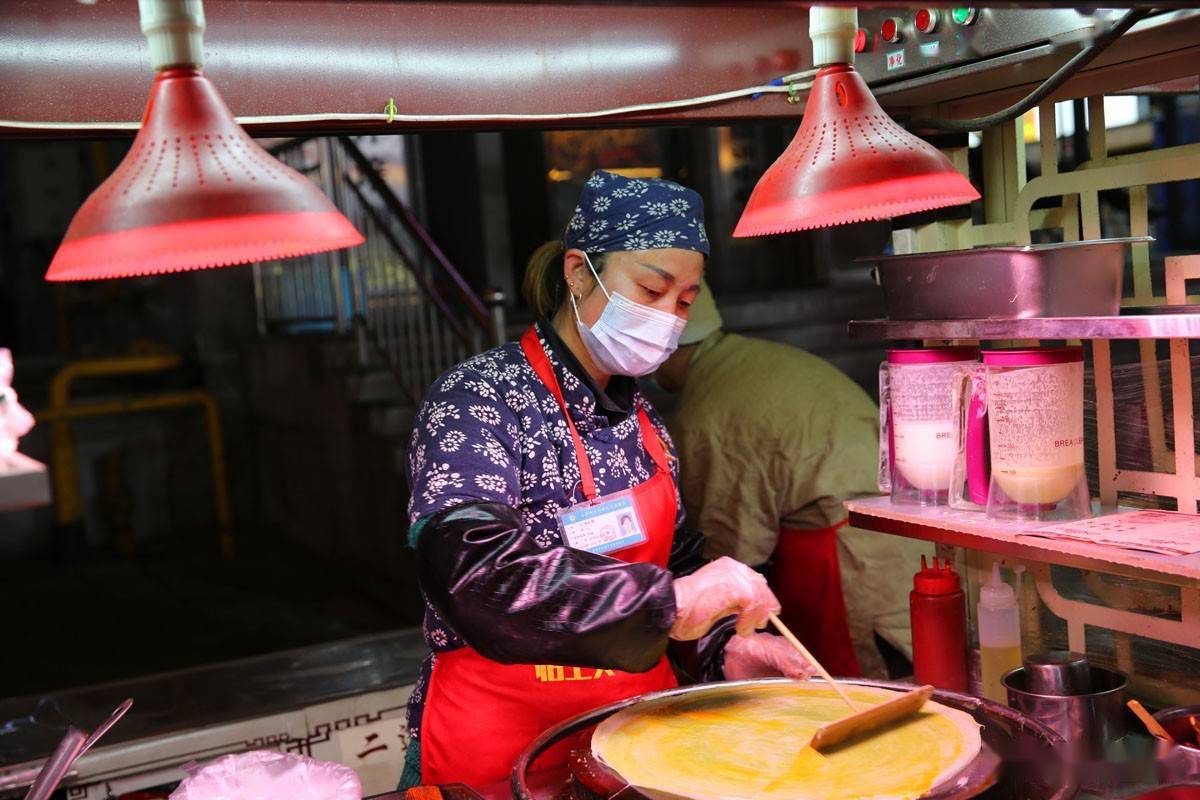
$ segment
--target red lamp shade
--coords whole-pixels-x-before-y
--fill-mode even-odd
[[[818,71],[808,99],[801,126],[789,146],[759,180],[734,231],[734,237],[752,237],[873,220],[968,203],[981,197],[967,179],[934,147],[904,130],[881,109],[857,71],[849,64],[833,64]]]
[[[291,257],[359,245],[364,238],[314,184],[264,151],[238,125],[211,82],[198,68],[185,67],[164,69],[156,76],[142,125],[127,156],[109,178],[85,201],[73,220],[45,276],[50,281],[70,281],[150,275]]]

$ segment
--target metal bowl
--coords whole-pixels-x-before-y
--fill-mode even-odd
[[[1159,780],[1168,783],[1184,781],[1200,782],[1200,744],[1196,743],[1197,736],[1189,721],[1193,717],[1200,717],[1200,706],[1184,706],[1165,709],[1153,714],[1155,718],[1179,744],[1173,745],[1164,741],[1158,741],[1157,768]],[[1200,792],[1195,796],[1200,800]]]
[[[1058,768],[1062,739],[1048,728],[1004,706],[965,694],[936,690],[933,700],[970,714],[980,723],[983,746],[979,755],[958,774],[925,795],[921,800],[965,800],[987,792],[987,798],[1022,800],[1068,800],[1076,795],[1077,783]],[[569,774],[554,777],[566,788],[566,794],[547,795],[538,791],[535,783],[546,785],[546,771],[538,771],[537,759],[555,744],[578,736],[589,742],[591,729],[609,716],[632,706],[706,692],[736,692],[741,687],[790,682],[785,679],[760,679],[695,685],[657,692],[617,702],[585,713],[557,725],[536,738],[519,757],[512,771],[512,793],[519,800],[544,800],[548,797],[591,798],[620,796],[624,800],[636,800],[644,797],[591,755],[589,749],[572,753]],[[902,691],[914,688],[912,684],[891,681],[847,680],[842,683]]]
[[[888,256],[859,260],[875,262],[884,295],[887,318],[894,320],[1014,319],[1041,317],[1110,316],[1119,315],[1126,253],[1130,244],[1153,241],[1150,237],[1130,237],[1054,244],[990,247],[929,253]]]

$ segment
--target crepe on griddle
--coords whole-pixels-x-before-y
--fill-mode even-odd
[[[652,798],[688,798],[692,800],[914,800],[962,770],[981,750],[979,724],[966,713],[930,701],[916,716],[883,728],[871,736],[819,754],[807,745],[818,726],[850,714],[846,704],[826,685],[796,682],[729,687],[729,691],[702,692],[623,710],[599,724],[592,738],[592,753],[640,791]],[[883,689],[849,686],[845,690],[860,706],[882,702],[897,694]]]

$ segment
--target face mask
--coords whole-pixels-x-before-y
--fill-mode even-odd
[[[597,365],[610,374],[638,377],[653,373],[675,350],[687,321],[674,315],[636,303],[618,293],[608,293],[591,263],[590,258],[584,253],[588,265],[609,302],[595,324],[590,328],[581,321],[574,295],[571,296],[580,336]]]

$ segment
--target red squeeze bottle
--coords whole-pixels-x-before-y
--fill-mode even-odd
[[[925,556],[921,557],[921,569],[914,577],[914,588],[910,595],[910,608],[913,643],[914,680],[919,685],[928,684],[953,691],[966,692],[968,688],[966,660],[966,602],[958,575],[947,562],[939,566],[936,556],[932,569],[927,565]]]

